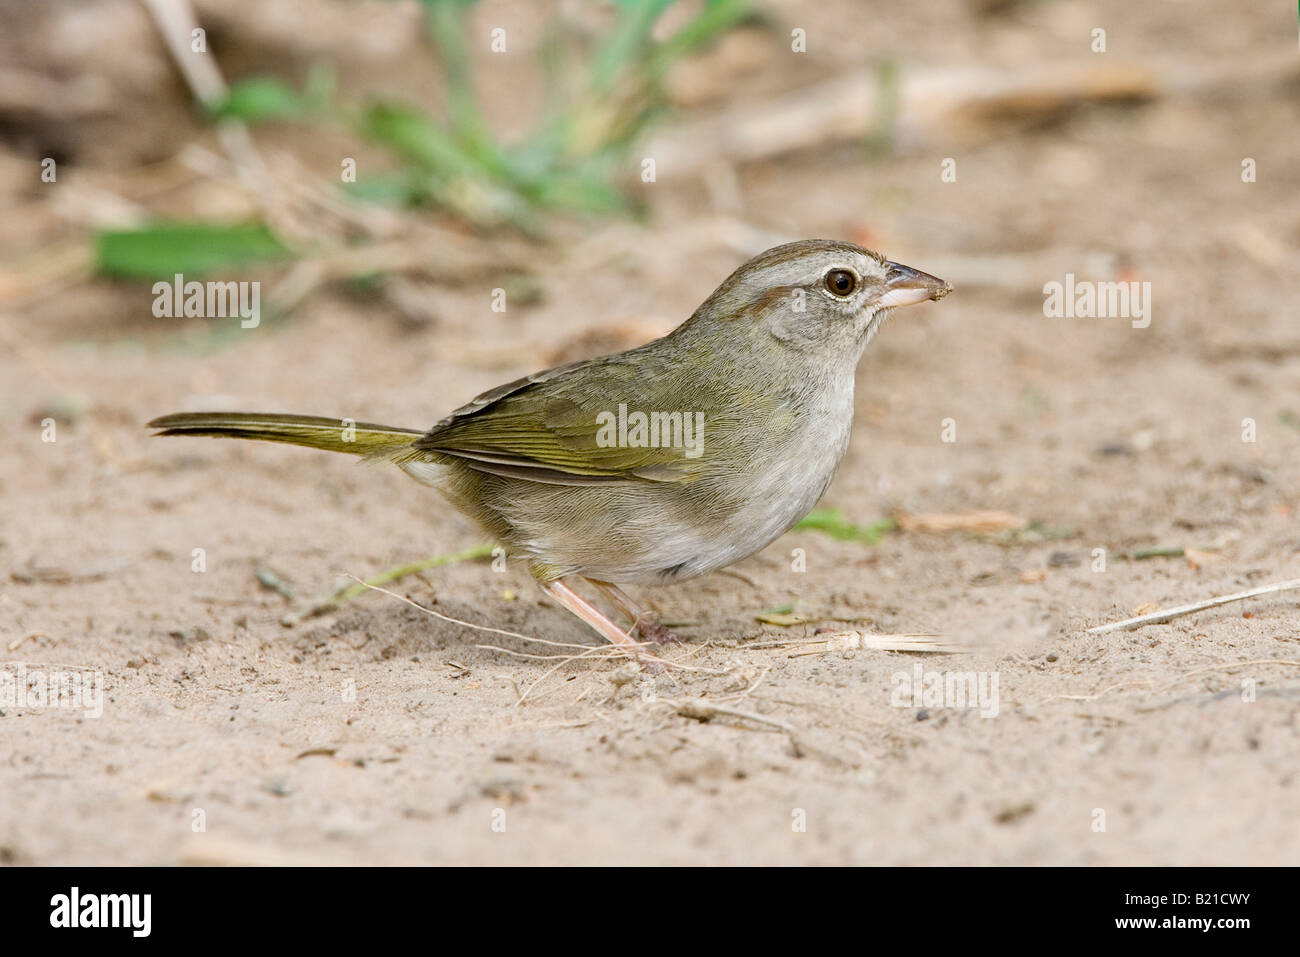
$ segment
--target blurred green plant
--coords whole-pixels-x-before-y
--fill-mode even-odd
[[[254,223],[229,225],[205,223],[163,222],[125,230],[100,230],[95,237],[95,261],[98,272],[103,275],[154,280],[179,273],[194,277],[284,257],[288,251],[264,225]]]
[[[895,519],[882,519],[865,526],[855,524],[847,520],[839,510],[830,508],[819,508],[812,511],[794,526],[794,530],[816,530],[841,541],[857,541],[873,546],[879,544],[886,534],[898,528]]]
[[[564,73],[568,58],[556,33],[545,38],[539,56],[546,78],[546,116],[520,143],[506,145],[493,134],[473,90],[466,12],[477,0],[422,0],[426,33],[445,80],[444,116],[436,118],[409,104],[383,100],[349,108],[327,106],[334,86],[323,72],[313,73],[302,93],[272,77],[253,77],[233,85],[225,101],[209,109],[214,118],[237,118],[251,123],[272,120],[319,121],[330,116],[387,150],[401,163],[396,171],[349,185],[354,194],[366,200],[404,204],[433,203],[479,226],[513,225],[530,232],[539,228],[538,214],[544,211],[602,214],[633,212],[636,206],[620,186],[632,173],[628,151],[639,135],[667,107],[663,81],[672,66],[754,13],[750,0],[707,0],[684,24],[664,39],[654,38],[654,27],[677,0],[616,0],[614,25],[595,41],[575,86]]]
[[[636,212],[637,206],[622,187],[634,174],[628,150],[648,125],[667,108],[664,80],[672,66],[752,14],[751,0],[708,0],[663,40],[654,38],[655,25],[678,0],[614,0],[615,16],[610,30],[594,39],[578,66],[564,45],[573,43],[575,31],[557,27],[542,40],[539,57],[546,79],[546,108],[542,119],[520,143],[506,145],[493,134],[473,91],[467,12],[477,0],[422,0],[424,29],[445,81],[444,115],[437,118],[410,104],[388,101],[341,105],[332,69],[318,65],[309,71],[300,90],[273,76],[251,76],[232,85],[222,101],[203,105],[211,121],[292,122],[339,125],[384,148],[397,162],[396,169],[344,184],[352,195],[365,201],[405,206],[432,204],[480,228],[511,226],[530,234],[541,233],[541,213],[611,214]],[[154,279],[180,273],[196,275],[280,259],[289,253],[266,226],[164,222],[95,234],[97,268],[102,275]]]
[[[251,123],[273,120],[299,120],[326,114],[330,108],[335,94],[335,79],[332,70],[317,65],[308,72],[304,91],[300,93],[278,79],[271,77],[253,77],[240,82],[231,88],[224,100],[205,106],[209,115],[213,120],[233,119]]]

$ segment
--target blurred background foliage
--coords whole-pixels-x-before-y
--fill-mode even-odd
[[[1293,130],[1297,85],[1295,47],[1261,43],[1255,56],[1242,57],[1240,37],[1206,36],[1199,25],[1140,10],[1130,22],[1119,0],[939,0],[921,9],[852,0],[374,0],[45,0],[0,0],[0,203],[8,229],[0,241],[0,307],[30,308],[91,286],[101,300],[66,319],[85,328],[110,313],[121,325],[139,321],[139,283],[212,276],[267,279],[267,315],[283,315],[324,289],[385,307],[415,327],[467,308],[455,297],[490,276],[515,305],[538,304],[563,283],[550,267],[568,258],[677,276],[711,254],[718,270],[775,243],[807,235],[842,236],[874,248],[944,250],[943,275],[963,288],[1017,288],[1023,275],[1056,275],[1073,262],[1089,273],[1131,278],[1141,266],[1142,235],[1120,244],[1111,228],[1087,237],[1059,212],[1068,198],[1091,186],[1091,222],[1122,221],[1133,209],[1125,180],[1102,166],[1102,148],[1113,143],[1145,154],[1221,135],[1204,118],[1222,104],[1253,107],[1259,128]],[[1288,226],[1250,230],[1241,248],[1267,268],[1288,258]],[[1120,24],[1120,44],[1095,50],[1098,18]],[[1205,300],[1200,271],[1178,285],[1195,303]],[[622,344],[603,339],[575,345],[569,358]],[[1031,165],[1047,191],[1043,198],[1025,189]],[[1175,168],[1184,188],[1199,188],[1200,178]]]
[[[467,13],[477,0],[421,0],[428,55],[436,59],[444,87],[442,116],[394,99],[353,99],[340,89],[330,63],[318,63],[295,85],[270,74],[238,78],[218,97],[197,104],[212,123],[328,125],[381,147],[391,158],[391,169],[341,183],[350,196],[365,203],[435,209],[474,229],[511,229],[536,238],[545,232],[543,215],[636,215],[640,210],[625,186],[641,168],[628,154],[635,141],[666,111],[664,80],[672,66],[755,14],[750,0],[705,0],[665,37],[655,37],[655,26],[678,0],[616,0],[613,22],[573,57],[573,32],[551,27],[536,52],[544,79],[546,108],[530,132],[517,142],[505,142],[492,132],[475,93]],[[212,223],[160,222],[129,229],[96,232],[97,268],[102,275],[145,278],[182,273],[200,275],[227,267],[283,258],[287,251],[270,224],[226,226]],[[491,37],[499,52],[508,51],[509,36]]]

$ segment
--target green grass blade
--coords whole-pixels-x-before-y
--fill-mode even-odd
[[[795,526],[794,530],[813,530],[821,532],[839,540],[862,542],[869,545],[877,545],[887,533],[895,529],[898,524],[892,519],[883,519],[864,526],[854,524],[846,520],[838,509],[823,508],[814,510]]]
[[[177,273],[194,276],[280,259],[288,255],[288,251],[265,225],[259,223],[234,225],[205,223],[167,222],[126,230],[102,230],[95,233],[96,267],[101,275],[120,277],[154,279],[169,278]]]

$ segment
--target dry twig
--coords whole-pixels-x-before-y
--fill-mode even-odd
[[[957,653],[970,650],[954,643],[945,641],[941,635],[914,633],[884,634],[870,634],[851,630],[802,639],[792,639],[758,643],[746,647],[753,648],[798,648],[802,650],[790,653],[790,657],[861,650],[874,650],[925,653]]]
[[[1296,579],[1267,585],[1241,592],[1212,598],[1159,611],[1088,629],[1089,634],[1102,634],[1122,629],[1132,630],[1148,624],[1164,623],[1176,618],[1207,609],[1262,595],[1276,593],[1300,588],[1300,579]]]

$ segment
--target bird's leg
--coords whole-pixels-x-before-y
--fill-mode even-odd
[[[603,593],[633,620],[635,628],[643,639],[659,644],[678,642],[679,638],[663,624],[658,614],[639,605],[616,585],[609,582],[587,578],[588,581]]]
[[[638,653],[640,645],[599,610],[574,591],[560,579],[539,582],[540,587],[564,607],[616,646],[625,651],[641,662],[645,670],[662,670],[662,666],[643,660]]]

